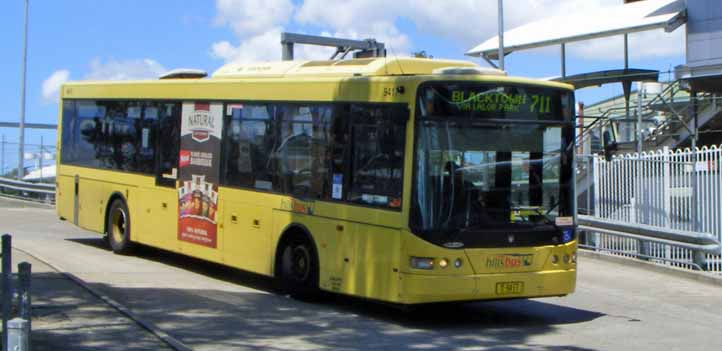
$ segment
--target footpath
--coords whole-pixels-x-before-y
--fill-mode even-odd
[[[12,253],[13,269],[17,270],[17,264],[24,261],[32,264],[31,292],[32,296],[32,322],[31,345],[33,351],[52,350],[170,350],[165,343],[64,275],[44,263],[21,251],[14,249]]]

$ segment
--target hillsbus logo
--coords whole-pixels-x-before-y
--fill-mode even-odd
[[[529,254],[505,254],[501,255],[490,256],[486,260],[486,267],[496,269],[509,269],[525,267],[531,266],[533,263],[533,255]]]

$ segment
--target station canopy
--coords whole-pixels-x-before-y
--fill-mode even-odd
[[[524,25],[504,32],[504,51],[505,55],[515,51],[562,44],[572,42],[592,39],[662,28],[669,33],[686,22],[686,0],[647,0],[627,4],[600,8],[568,14],[562,14]],[[499,38],[496,36],[468,51],[465,55],[481,57],[488,59],[498,59]]]

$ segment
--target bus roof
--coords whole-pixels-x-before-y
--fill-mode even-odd
[[[499,82],[526,84],[573,90],[573,85],[546,80],[507,76],[501,71],[483,67],[469,61],[400,57],[377,58],[325,61],[285,61],[242,64],[228,64],[215,71],[211,77],[206,78],[196,77],[170,78],[154,80],[120,81],[85,81],[67,82],[63,84],[62,97],[85,97],[98,95],[119,96],[142,94],[151,94],[147,91],[141,92],[135,88],[154,89],[163,86],[171,90],[153,90],[153,96],[188,95],[188,90],[182,94],[171,88],[210,86],[218,87],[227,83],[243,83],[275,85],[296,82],[317,83],[321,82],[335,84],[340,81],[352,82],[359,78],[374,79],[381,79],[433,81],[451,80]]]
[[[420,75],[431,74],[436,69],[448,67],[479,67],[475,63],[467,61],[400,57],[382,57],[361,59],[310,61],[286,61],[243,64],[226,64],[212,74],[211,79],[238,78],[272,78],[295,77],[337,77],[370,76],[413,75]]]

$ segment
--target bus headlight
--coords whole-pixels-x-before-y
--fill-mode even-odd
[[[413,257],[412,255],[411,259],[410,264],[411,262],[411,267],[417,269],[432,270],[434,266],[434,258],[422,257]]]
[[[448,260],[445,258],[443,258],[439,260],[439,267],[443,269],[444,267],[445,269],[448,265]]]
[[[570,256],[568,254],[564,254],[563,256],[563,260],[564,264],[568,264],[570,261]]]
[[[571,258],[571,262],[574,263],[578,262],[577,261],[577,253],[575,250],[572,254]]]

